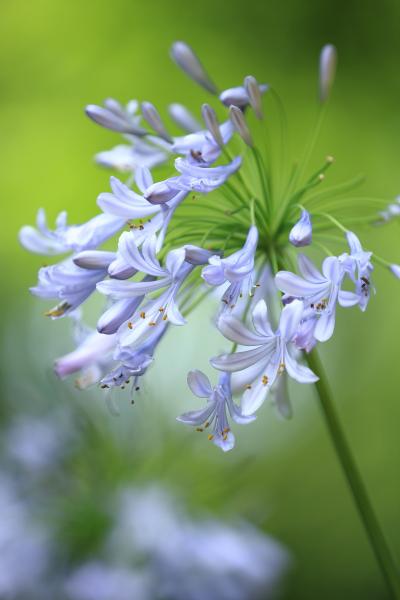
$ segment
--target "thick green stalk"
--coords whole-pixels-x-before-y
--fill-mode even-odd
[[[307,357],[309,366],[320,379],[315,383],[318,392],[321,406],[329,432],[339,460],[341,464],[362,521],[376,558],[386,582],[392,598],[396,600],[400,600],[400,573],[395,563],[369,499],[367,492],[353,457],[336,412],[331,393],[323,367],[315,349]]]

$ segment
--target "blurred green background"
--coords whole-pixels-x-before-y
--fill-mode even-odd
[[[328,178],[333,182],[361,172],[366,174],[365,192],[390,200],[400,191],[399,156],[400,148],[399,3],[394,0],[307,1],[283,0],[186,3],[178,0],[161,1],[2,0],[0,7],[0,112],[3,225],[0,241],[2,264],[1,324],[4,337],[1,384],[5,390],[1,413],[5,422],[17,411],[44,414],[51,404],[71,403],[74,414],[85,418],[86,428],[102,432],[91,436],[92,452],[77,452],[76,478],[82,482],[74,491],[90,515],[101,509],[102,497],[117,481],[160,477],[179,490],[194,508],[204,508],[226,518],[247,518],[286,544],[295,559],[283,597],[290,599],[386,598],[384,587],[325,430],[312,388],[293,388],[294,417],[289,423],[279,420],[271,406],[264,406],[255,425],[238,430],[237,448],[226,456],[173,420],[188,407],[189,397],[184,376],[191,367],[207,369],[208,357],[219,349],[220,338],[205,327],[211,316],[211,305],[199,311],[188,327],[177,329],[165,340],[142,401],[114,418],[108,414],[99,392],[77,394],[69,384],[54,382],[49,374],[52,357],[71,348],[64,323],[32,320],[44,307],[28,295],[27,287],[35,282],[40,257],[30,256],[17,245],[18,228],[34,221],[38,206],[45,206],[51,219],[65,207],[72,222],[82,222],[94,213],[96,195],[108,189],[108,173],[92,164],[93,155],[118,143],[118,137],[93,125],[83,114],[84,106],[111,96],[124,101],[133,98],[153,100],[159,108],[178,100],[196,110],[208,97],[173,65],[167,53],[172,40],[184,39],[194,47],[221,88],[237,85],[249,73],[274,85],[285,101],[294,155],[299,153],[315,118],[318,52],[324,43],[333,42],[339,50],[339,69],[331,105],[313,160],[317,166],[327,153],[337,158]],[[323,356],[346,431],[390,544],[400,557],[400,451],[399,435],[400,409],[398,385],[399,280],[378,269],[374,279],[378,291],[365,315],[357,311],[341,311],[335,336],[323,349]],[[364,245],[400,263],[399,226],[395,225],[363,234]],[[85,529],[85,518],[73,520],[65,507],[65,545],[77,537],[77,547],[87,551],[78,529]]]

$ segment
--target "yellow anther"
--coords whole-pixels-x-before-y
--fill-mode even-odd
[[[54,317],[58,317],[63,316],[68,309],[72,306],[66,302],[63,302],[52,309],[44,313],[46,315],[44,316]]]
[[[152,321],[153,322],[149,322],[148,325],[151,326],[156,326],[156,322]]]
[[[211,441],[214,439],[214,435],[213,434],[209,434],[208,436],[208,440]]]
[[[161,311],[161,313],[164,312],[165,309],[162,307],[158,309],[160,313]]]
[[[278,372],[280,375],[284,373],[285,369],[285,365],[284,363],[280,363],[278,370]]]
[[[199,427],[195,429],[197,430],[195,431],[202,432],[203,432],[203,428]]]
[[[265,375],[263,375],[262,378],[262,383],[263,385],[267,385],[269,381],[269,378]]]
[[[163,317],[163,321],[166,321],[167,320],[167,316],[166,313]]]
[[[133,327],[133,325],[131,321],[129,321],[128,324],[127,323],[129,329],[132,329]]]
[[[211,423],[207,421],[204,425],[204,428],[208,428],[210,424]]]
[[[245,387],[246,390],[248,390],[252,388],[252,385],[251,384],[247,384]]]
[[[230,430],[229,426],[228,428],[227,426],[223,431],[224,434],[228,433]]]
[[[226,432],[223,436],[223,441],[226,441],[227,440],[227,436]]]
[[[143,320],[144,318],[145,320],[146,314],[143,310],[140,314],[140,316]]]

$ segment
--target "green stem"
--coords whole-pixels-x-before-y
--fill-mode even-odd
[[[339,460],[341,464],[365,529],[374,553],[390,592],[391,599],[400,600],[400,583],[399,572],[383,534],[372,506],[362,479],[353,457],[334,406],[331,393],[323,367],[315,349],[307,357],[310,368],[319,376],[319,380],[315,384],[318,392],[321,406],[328,429]]]

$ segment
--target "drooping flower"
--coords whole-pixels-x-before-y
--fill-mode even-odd
[[[362,311],[365,311],[369,302],[371,286],[371,274],[374,268],[370,261],[372,253],[363,250],[360,240],[352,231],[348,231],[346,235],[350,250],[350,256],[343,255],[342,261],[350,277],[355,283],[356,288],[355,292],[358,298],[358,303]],[[351,304],[351,296],[347,294]]]
[[[312,243],[312,226],[310,214],[304,209],[301,216],[299,220],[294,226],[291,230],[289,236],[289,240],[291,244],[297,247],[301,247],[309,245]]]
[[[205,408],[188,412],[179,416],[177,420],[196,427],[199,432],[212,426],[212,431],[207,438],[224,451],[230,450],[234,447],[235,439],[229,425],[228,414],[236,423],[243,424],[249,423],[256,418],[251,415],[243,415],[241,409],[233,402],[229,373],[222,373],[219,378],[218,384],[213,388],[209,380],[205,374],[197,369],[189,372],[187,380],[191,390],[198,398],[207,398],[207,404]]]
[[[321,274],[309,258],[303,255],[298,255],[298,267],[302,277],[287,271],[279,271],[275,278],[277,287],[288,296],[299,299],[304,300],[304,307],[312,310],[318,318],[313,335],[320,342],[326,341],[332,336],[335,326],[336,308],[338,301],[341,306],[353,306],[359,302],[358,296],[352,292],[341,290],[342,281],[346,273],[343,263],[339,258],[331,256],[324,260]]]
[[[298,363],[289,350],[303,315],[303,303],[295,300],[282,309],[278,329],[273,333],[268,316],[267,304],[262,299],[256,306],[252,314],[254,331],[249,330],[243,323],[231,315],[225,314],[221,316],[218,322],[218,328],[226,338],[239,345],[253,348],[249,350],[223,354],[210,360],[213,367],[225,372],[234,372],[247,370],[250,378],[243,395],[241,406],[244,415],[251,415],[260,407],[277,378],[286,371],[290,377],[301,383],[314,383],[318,378],[310,369]]]
[[[82,340],[73,351],[59,358],[55,361],[54,370],[58,377],[63,378],[74,373],[81,372],[81,374],[77,381],[78,386],[82,389],[99,382],[106,367],[110,362],[117,342],[115,335],[102,335],[96,331],[92,331],[85,337]]]
[[[245,244],[241,249],[226,258],[222,258],[218,255],[211,256],[208,261],[210,264],[203,268],[202,273],[202,277],[209,285],[219,286],[229,281],[229,285],[224,293],[222,300],[226,308],[234,308],[239,297],[248,296],[252,291],[254,284],[254,261],[258,240],[258,232],[256,227],[252,226],[249,230]]]
[[[151,281],[146,278],[140,281],[110,280],[100,282],[97,289],[102,293],[116,300],[128,299],[149,294],[163,290],[158,297],[150,301],[141,308],[140,314],[136,314],[120,338],[121,344],[125,346],[134,342],[143,336],[147,337],[149,329],[166,320],[176,325],[182,325],[186,323],[177,306],[176,297],[182,284],[194,267],[185,261],[186,254],[184,248],[172,251],[166,256],[165,267],[161,266],[156,256],[157,242],[156,236],[152,236],[145,241],[140,251],[133,238],[127,234],[121,236],[119,249],[126,263],[135,269],[151,277]]]
[[[167,330],[168,324],[164,322],[157,328],[153,329],[145,342],[133,347],[127,346],[118,346],[114,353],[113,360],[119,364],[115,366],[104,376],[100,382],[103,388],[124,387],[130,383],[131,378],[133,378],[132,391],[139,391],[139,380],[146,372],[148,368],[152,363],[156,347]]]
[[[38,283],[35,287],[29,288],[32,294],[44,299],[59,299],[60,302],[45,314],[54,319],[65,316],[73,311],[81,305],[94,291],[97,283],[104,279],[107,273],[107,269],[84,269],[76,265],[70,257],[64,261],[54,265],[40,268],[38,276]]]

